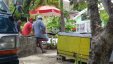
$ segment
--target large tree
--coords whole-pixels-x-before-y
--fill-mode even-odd
[[[87,0],[88,5],[88,9],[91,23],[91,29],[92,33],[91,46],[90,54],[88,64],[109,64],[109,60],[113,49],[113,5],[112,0],[99,0],[100,3],[100,1],[102,2],[104,7],[105,7],[105,9],[107,12],[109,16],[109,22],[108,22],[106,27],[105,28],[101,28],[101,23],[98,7],[98,0]],[[73,2],[77,1],[79,2],[84,0],[70,0]]]
[[[113,2],[112,4],[111,0],[106,0],[106,4],[108,8],[106,8],[108,11],[109,14],[110,12],[109,17],[109,21],[107,25],[104,29],[99,32],[98,33],[96,32],[100,30],[99,29],[96,31],[95,32],[96,28],[93,28],[92,27],[92,32],[94,29],[94,33],[92,33],[93,35],[92,34],[91,48],[89,60],[88,64],[109,64],[109,60],[112,52],[113,44],[113,25],[112,27],[113,23]],[[96,27],[98,27],[98,22],[97,24],[94,24],[98,21],[99,23],[100,19],[98,18],[97,18],[99,14],[96,9],[97,9],[98,3],[97,5],[98,1],[99,0],[88,0],[88,6],[90,14],[91,26],[94,27],[92,26],[97,25]]]

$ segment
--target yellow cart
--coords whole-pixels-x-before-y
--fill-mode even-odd
[[[75,33],[71,32],[73,33],[60,32],[58,36],[57,51],[58,56],[60,56],[64,59],[65,58],[74,59],[78,61],[87,62],[88,61],[90,46],[90,42],[91,34],[83,34]]]

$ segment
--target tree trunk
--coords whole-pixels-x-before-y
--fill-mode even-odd
[[[98,33],[98,35],[93,36],[91,43],[91,48],[89,60],[88,64],[109,64],[109,60],[112,52],[113,46],[113,3],[112,5],[111,0],[107,0],[108,12],[110,13],[109,18],[110,16],[109,21],[106,27],[102,32]],[[89,3],[90,5],[94,3],[91,3],[97,1],[95,0],[91,1],[93,0],[89,0]],[[91,16],[94,14],[96,13],[91,13]],[[94,21],[94,19],[91,19],[91,21]],[[93,9],[92,7],[92,10],[93,11],[96,11],[94,10]],[[92,17],[95,18],[95,17],[96,16]],[[91,9],[90,6],[89,8]]]
[[[61,12],[61,20],[60,24],[61,26],[60,31],[63,32],[65,31],[65,24],[64,19],[63,6],[63,0],[60,0],[60,4]]]
[[[91,23],[91,27],[92,35],[94,35],[99,32],[97,32],[98,27],[99,29],[101,25],[100,14],[99,16],[98,6],[97,2],[99,1],[96,0],[88,0],[88,8],[89,14],[91,21],[90,19]]]

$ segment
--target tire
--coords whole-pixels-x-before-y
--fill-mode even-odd
[[[1,64],[19,64],[19,60],[15,60],[11,61],[3,63]]]

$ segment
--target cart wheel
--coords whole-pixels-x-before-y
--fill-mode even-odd
[[[66,57],[64,56],[60,56],[62,57],[62,61],[66,61]]]
[[[56,59],[59,60],[61,60],[61,57],[58,55]]]
[[[62,59],[61,56],[58,55],[56,59],[59,63],[62,63]]]
[[[63,56],[59,56],[58,54],[57,59],[59,61],[65,61],[66,59],[67,58]]]

